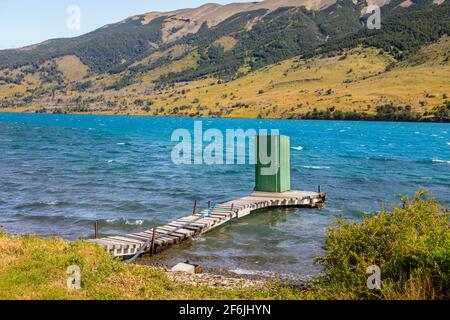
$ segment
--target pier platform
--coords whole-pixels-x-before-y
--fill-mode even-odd
[[[177,219],[163,226],[141,232],[118,236],[110,236],[102,238],[87,240],[102,246],[111,256],[125,258],[138,256],[145,253],[150,253],[154,254],[196,236],[203,234],[224,224],[233,219],[238,219],[246,216],[257,210],[267,208],[294,207],[317,208],[322,206],[326,197],[324,193],[303,191],[289,191],[280,193],[264,192],[254,192],[249,196],[226,202],[217,205],[210,209],[206,209],[199,212],[195,212],[191,215]]]

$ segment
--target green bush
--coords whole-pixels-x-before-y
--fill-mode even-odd
[[[327,238],[324,245],[325,255],[317,260],[324,267],[325,275],[317,286],[317,290],[321,291],[324,295],[332,298],[353,299],[448,299],[450,284],[450,246],[449,211],[438,203],[434,198],[426,198],[427,191],[420,191],[412,199],[402,198],[403,207],[394,207],[392,211],[384,209],[379,213],[363,216],[361,224],[341,217],[335,219],[335,226],[327,231]],[[378,265],[381,270],[381,290],[370,290],[367,286],[367,268],[372,265]]]

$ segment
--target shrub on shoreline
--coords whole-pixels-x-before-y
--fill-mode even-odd
[[[442,206],[433,198],[426,198],[426,191],[419,191],[412,199],[402,198],[403,207],[396,207],[391,211],[384,209],[379,213],[364,216],[361,223],[350,221],[342,217],[335,219],[335,227],[328,230],[324,248],[326,254],[317,260],[325,268],[325,276],[317,287],[318,291],[328,296],[349,299],[448,299],[450,295],[450,215],[448,210]],[[381,273],[381,290],[370,290],[366,284],[368,276],[367,268],[373,265],[379,266]]]

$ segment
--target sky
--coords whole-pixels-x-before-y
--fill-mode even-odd
[[[87,33],[104,25],[115,22],[134,15],[154,11],[168,11],[183,8],[193,8],[209,2],[224,4],[235,2],[251,2],[249,0],[124,0],[0,0],[0,49],[18,48],[37,43],[50,39],[64,37],[72,37]],[[79,13],[80,19],[76,19]]]

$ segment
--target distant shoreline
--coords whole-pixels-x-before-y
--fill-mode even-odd
[[[325,121],[341,121],[364,122],[386,122],[419,123],[450,123],[450,118],[442,119],[436,119],[430,118],[413,120],[415,119],[381,119],[373,117],[369,118],[364,117],[365,114],[360,114],[362,118],[352,117],[336,118],[306,117],[302,118],[302,117],[294,118],[290,117],[286,118],[282,118],[265,117],[261,118],[255,117],[232,117],[226,116],[222,117],[218,116],[209,117],[205,116],[173,115],[158,115],[135,112],[134,113],[128,112],[117,113],[113,112],[38,112],[24,111],[8,108],[0,109],[0,114],[3,113],[41,114],[54,115],[80,115],[103,116],[122,116],[145,117],[164,117],[210,119],[248,119],[283,120],[302,120]]]

